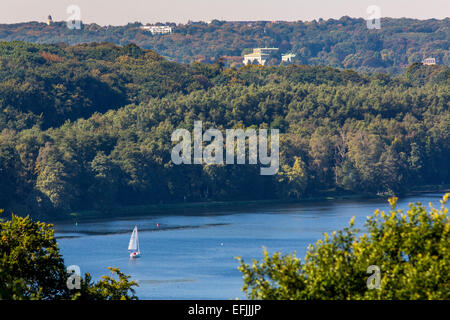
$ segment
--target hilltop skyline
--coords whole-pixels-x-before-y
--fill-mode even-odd
[[[193,0],[188,2],[181,0],[173,0],[169,2],[164,2],[152,0],[132,0],[125,2],[117,0],[102,1],[77,0],[42,0],[38,2],[29,0],[8,0],[0,2],[0,24],[34,21],[44,22],[50,14],[55,21],[65,21],[72,15],[66,11],[70,5],[76,5],[80,8],[82,21],[86,23],[96,23],[102,25],[125,25],[131,22],[151,23],[160,22],[168,22],[185,23],[189,20],[196,21],[209,21],[215,19],[231,21],[273,20],[296,21],[300,20],[309,21],[320,18],[327,19],[331,18],[338,19],[343,16],[348,16],[358,18],[368,18],[367,8],[372,5],[380,6],[382,17],[426,19],[444,19],[450,10],[450,2],[446,0],[428,0],[425,6],[422,1],[399,0],[394,3],[388,0],[343,0],[339,2],[331,0],[319,0],[312,2],[293,0],[286,0],[282,3],[271,0],[248,0],[244,2],[236,0],[230,0],[225,3],[211,0]]]

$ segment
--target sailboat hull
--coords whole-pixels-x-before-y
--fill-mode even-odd
[[[131,254],[130,252],[130,257],[131,259],[140,258],[141,255],[140,252],[132,252]]]

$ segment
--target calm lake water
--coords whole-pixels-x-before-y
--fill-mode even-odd
[[[296,204],[267,206],[263,208],[218,210],[170,215],[159,215],[104,221],[69,223],[59,223],[55,225],[55,234],[67,265],[79,265],[82,273],[89,272],[95,280],[108,273],[107,267],[112,266],[118,267],[140,284],[136,291],[139,299],[246,299],[241,290],[243,282],[241,274],[237,269],[238,263],[235,257],[242,256],[248,263],[253,258],[262,259],[262,248],[266,247],[271,254],[277,251],[285,253],[296,251],[298,256],[303,258],[308,245],[321,238],[324,232],[328,233],[346,226],[352,216],[356,216],[355,225],[362,229],[367,216],[372,214],[376,208],[383,210],[390,210],[386,200],[337,200]],[[409,202],[420,202],[427,206],[430,201],[438,209],[442,194],[424,194],[415,197],[400,199],[397,207],[406,209]],[[142,258],[130,261],[127,249],[130,236],[135,225],[138,226]]]

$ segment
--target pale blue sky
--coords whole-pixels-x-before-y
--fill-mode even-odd
[[[214,19],[233,20],[305,20],[309,21],[318,18],[339,18],[344,15],[367,18],[366,8],[371,5],[378,5],[381,9],[381,16],[386,17],[405,17],[423,19],[434,18],[441,19],[450,16],[450,0],[311,0],[307,1],[303,0],[163,0],[159,1],[153,0],[0,0],[0,23],[10,23],[28,21],[44,21],[50,13],[56,21],[66,20],[70,15],[66,11],[68,6],[74,4],[79,6],[81,10],[81,18],[85,23],[95,22],[101,25],[121,25],[131,22],[138,21],[143,23],[162,22],[186,22],[190,19],[196,21],[201,20],[205,21]]]

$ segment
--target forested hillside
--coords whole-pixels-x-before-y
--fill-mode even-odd
[[[72,211],[95,208],[106,212],[116,206],[214,200],[296,199],[333,192],[352,193],[402,193],[417,185],[450,183],[450,158],[449,67],[412,64],[405,76],[397,77],[381,74],[368,75],[325,67],[297,65],[269,67],[251,66],[240,68],[225,68],[221,60],[213,64],[194,63],[185,65],[167,61],[154,52],[131,45],[120,47],[107,43],[71,46],[14,42],[0,44],[0,202],[17,213],[32,212],[43,215],[63,217]],[[170,159],[172,131],[180,127],[192,129],[194,120],[202,120],[205,128],[280,128],[281,171],[273,176],[261,176],[258,165],[174,165]]]
[[[4,126],[9,119],[20,118],[9,125],[20,129],[39,122],[44,128],[60,125],[66,121],[89,116],[95,112],[104,112],[111,108],[116,108],[131,103],[141,103],[152,97],[161,97],[172,92],[187,92],[204,87],[186,66],[168,61],[151,51],[144,51],[135,45],[131,44],[121,47],[106,43],[89,45],[89,44],[71,47],[66,45],[41,45],[19,42],[1,42],[0,47],[0,103],[4,113],[0,117],[0,122]]]
[[[359,18],[342,17],[338,20],[334,19],[305,22],[272,22],[268,21],[250,22],[229,22],[214,20],[210,23],[168,24],[173,27],[173,34],[155,35],[141,29],[142,23],[131,23],[125,26],[100,26],[96,24],[84,24],[81,30],[72,30],[67,27],[65,22],[57,22],[49,26],[44,23],[35,22],[6,25],[0,25],[0,40],[12,41],[17,40],[41,43],[59,43],[76,44],[88,42],[109,42],[121,45],[134,43],[143,48],[151,49],[177,62],[189,63],[195,61],[214,62],[221,57],[226,57],[228,64],[241,61],[238,57],[256,47],[278,47],[280,54],[290,52],[296,54],[296,63],[302,64],[330,66],[336,68],[348,68],[364,72],[386,72],[400,74],[404,73],[408,65],[428,57],[435,57],[440,65],[450,65],[450,18],[440,20],[432,19],[426,20],[382,18],[381,29],[368,30],[365,19]],[[280,58],[269,61],[271,65],[281,64]]]

